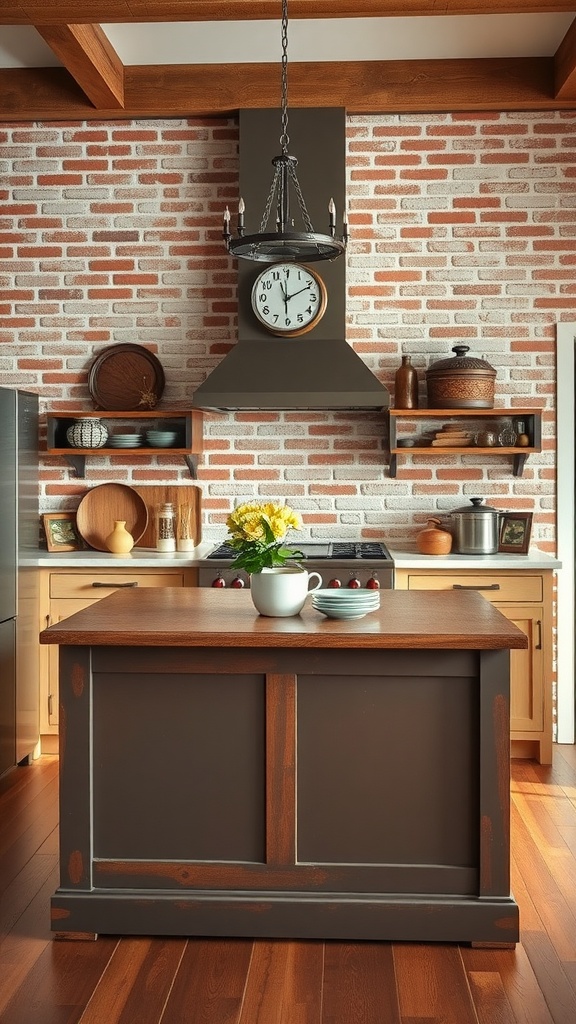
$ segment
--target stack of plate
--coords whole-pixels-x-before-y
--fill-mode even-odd
[[[134,448],[142,445],[142,436],[138,433],[116,433],[110,435],[107,442],[108,446],[114,448]]]
[[[332,618],[348,619],[361,618],[370,612],[378,609],[380,605],[380,592],[376,590],[341,588],[343,589],[319,589],[312,594],[312,606],[325,615]]]
[[[148,444],[152,447],[158,448],[171,447],[175,446],[179,434],[175,431],[161,430],[153,430],[151,429],[146,431],[146,439]]]

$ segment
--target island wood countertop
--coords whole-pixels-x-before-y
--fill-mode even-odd
[[[204,588],[165,588],[120,591],[42,631],[39,642],[46,644],[86,646],[144,646],[195,647],[391,649],[488,650],[527,648],[527,636],[479,594],[438,591],[382,591],[380,609],[355,620],[329,619],[313,608],[309,598],[300,615],[282,618],[270,618],[259,615],[254,608],[249,591],[227,591]]]

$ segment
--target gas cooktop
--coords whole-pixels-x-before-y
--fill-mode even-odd
[[[392,561],[391,556],[384,544],[380,542],[351,542],[301,543],[294,542],[290,545],[302,552],[306,558],[313,560],[322,560],[327,559],[342,560]],[[225,542],[205,557],[209,559],[233,559],[237,553],[229,543]]]

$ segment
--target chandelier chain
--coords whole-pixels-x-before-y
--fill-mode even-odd
[[[288,153],[289,138],[288,131],[288,57],[287,53],[288,49],[288,5],[287,0],[282,0],[281,42],[282,46],[281,73],[281,130],[280,143],[284,156]]]
[[[293,164],[289,164],[288,170],[299,205],[306,231],[313,232],[314,230],[305,202],[303,194],[296,173],[295,169]]]
[[[268,224],[271,215],[272,205],[279,186],[280,169],[279,165],[276,165],[273,179],[267,199],[260,226],[260,233],[264,233]]]

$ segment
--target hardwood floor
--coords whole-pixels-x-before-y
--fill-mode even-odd
[[[308,1024],[574,1024],[576,1020],[576,746],[556,746],[552,768],[517,760],[512,765],[512,888],[520,909],[521,941],[514,950],[480,949],[454,945],[130,938],[100,937],[97,942],[55,942],[49,928],[49,898],[57,886],[57,758],[46,754],[29,767],[18,768],[0,781],[0,1023],[5,1024]]]

